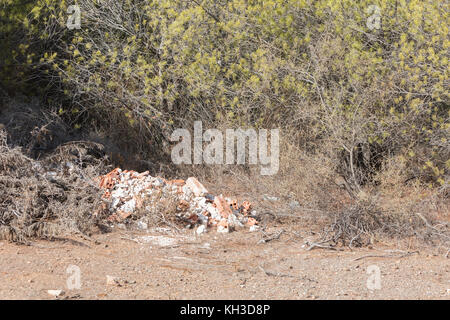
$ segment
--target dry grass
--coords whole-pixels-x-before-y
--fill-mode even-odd
[[[98,188],[93,184],[92,179],[104,170],[104,163],[92,155],[94,147],[88,148],[89,143],[75,143],[58,147],[51,155],[39,161],[32,159],[25,155],[19,147],[12,148],[7,145],[5,130],[0,130],[0,239],[24,243],[30,238],[50,238],[56,236],[64,236],[70,234],[87,234],[92,231],[97,222],[92,214],[99,205],[100,195]]]
[[[354,189],[340,176],[336,173],[336,167],[329,157],[320,152],[310,153],[305,152],[289,141],[282,141],[280,153],[280,170],[275,176],[260,176],[259,166],[249,167],[242,166],[202,167],[195,169],[196,174],[209,181],[211,185],[219,185],[226,194],[250,197],[257,195],[253,199],[258,212],[261,216],[270,214],[279,223],[289,223],[295,220],[300,225],[308,226],[312,230],[320,230],[321,242],[334,246],[358,247],[389,239],[405,239],[414,238],[420,242],[450,248],[450,225],[448,188],[432,189],[416,180],[408,180],[404,163],[398,158],[384,159],[383,169],[358,191]],[[261,195],[279,197],[279,202],[263,201]],[[293,210],[289,205],[293,201],[297,201],[300,205]]]

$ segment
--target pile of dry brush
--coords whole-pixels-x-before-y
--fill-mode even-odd
[[[93,178],[106,170],[104,161],[101,156],[101,145],[88,142],[67,143],[58,147],[50,154],[40,160],[34,160],[23,153],[22,148],[8,146],[6,132],[0,129],[0,239],[24,243],[29,238],[48,238],[73,234],[87,235],[97,223],[92,213],[98,205],[100,200],[100,194],[97,187],[93,182]]]

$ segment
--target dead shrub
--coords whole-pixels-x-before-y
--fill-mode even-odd
[[[144,207],[140,207],[135,214],[132,215],[132,219],[139,219],[145,222],[153,227],[169,227],[178,230],[183,225],[185,225],[185,221],[180,220],[180,219],[176,214],[179,201],[175,196],[170,194],[163,196],[160,189],[160,192],[156,192],[146,198],[142,199],[142,203],[148,203],[153,205],[148,205]]]
[[[101,199],[99,190],[93,182],[93,178],[104,169],[104,162],[100,159],[89,156],[88,148],[81,143],[58,147],[53,155],[40,161],[34,160],[25,155],[19,147],[11,148],[6,144],[6,134],[3,129],[0,133],[0,239],[23,243],[32,238],[48,238],[73,234],[89,234],[98,222],[92,214],[99,205]]]

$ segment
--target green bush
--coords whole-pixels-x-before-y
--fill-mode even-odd
[[[394,155],[404,157],[410,174],[437,185],[444,185],[448,177],[449,163],[448,52],[448,3],[438,1],[388,0],[371,1],[325,0],[252,0],[208,1],[146,0],[106,1],[76,0],[81,9],[81,29],[70,30],[66,27],[68,2],[59,0],[15,1],[2,1],[0,18],[8,23],[0,27],[9,44],[2,48],[4,87],[35,84],[51,93],[52,101],[62,101],[60,111],[81,119],[94,118],[100,125],[106,117],[127,123],[134,134],[144,137],[155,136],[164,141],[175,127],[191,127],[192,121],[200,119],[212,126],[222,123],[232,126],[277,127],[299,133],[291,138],[303,151],[323,154],[334,161],[335,167],[357,191],[380,166],[380,161]],[[375,25],[373,3],[380,9],[379,29]],[[77,126],[88,124],[77,120]]]

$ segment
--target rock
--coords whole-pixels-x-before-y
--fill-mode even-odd
[[[216,207],[211,204],[208,204],[206,207],[207,211],[211,216],[211,218],[219,220],[220,218],[220,214]]]
[[[206,226],[208,222],[208,217],[200,213],[197,214],[199,220],[202,224]]]
[[[126,225],[122,223],[119,223],[115,226],[117,226],[117,228],[124,230],[126,230]]]
[[[280,199],[278,197],[266,195],[263,195],[263,200],[272,201],[279,201]]]
[[[121,286],[119,278],[107,275],[106,276],[106,284],[108,285]]]
[[[61,296],[65,294],[63,290],[48,290],[47,293],[51,296],[56,297],[54,298]]]
[[[292,210],[297,208],[300,207],[300,203],[297,201],[294,200],[290,202],[289,205],[289,206]]]
[[[192,192],[195,196],[200,197],[205,195],[208,194],[208,190],[195,178],[193,177],[191,177],[186,180],[186,185]]]
[[[147,230],[148,228],[148,224],[142,221],[138,221],[137,226],[139,229],[143,230]]]
[[[255,232],[259,230],[259,226],[257,225],[252,225],[249,229],[250,232]]]
[[[225,218],[221,219],[217,225],[217,232],[223,233],[227,233],[231,231],[230,230],[227,219],[223,219]]]
[[[226,226],[224,226],[220,225],[219,227],[218,225],[217,232],[222,233],[227,233],[229,232],[229,228]]]
[[[197,234],[201,234],[206,232],[206,227],[205,225],[201,225],[197,228],[196,232]]]
[[[136,207],[136,200],[133,198],[123,204],[120,208],[120,210],[126,213],[133,213]]]
[[[211,247],[210,243],[205,243],[200,247],[206,249],[210,249]]]
[[[231,209],[227,201],[221,196],[216,196],[218,197],[215,197],[214,203],[221,217],[226,218],[232,213]]]
[[[239,228],[243,228],[244,226],[238,219],[235,214],[230,214],[227,219],[229,227],[233,229],[234,230]]]

